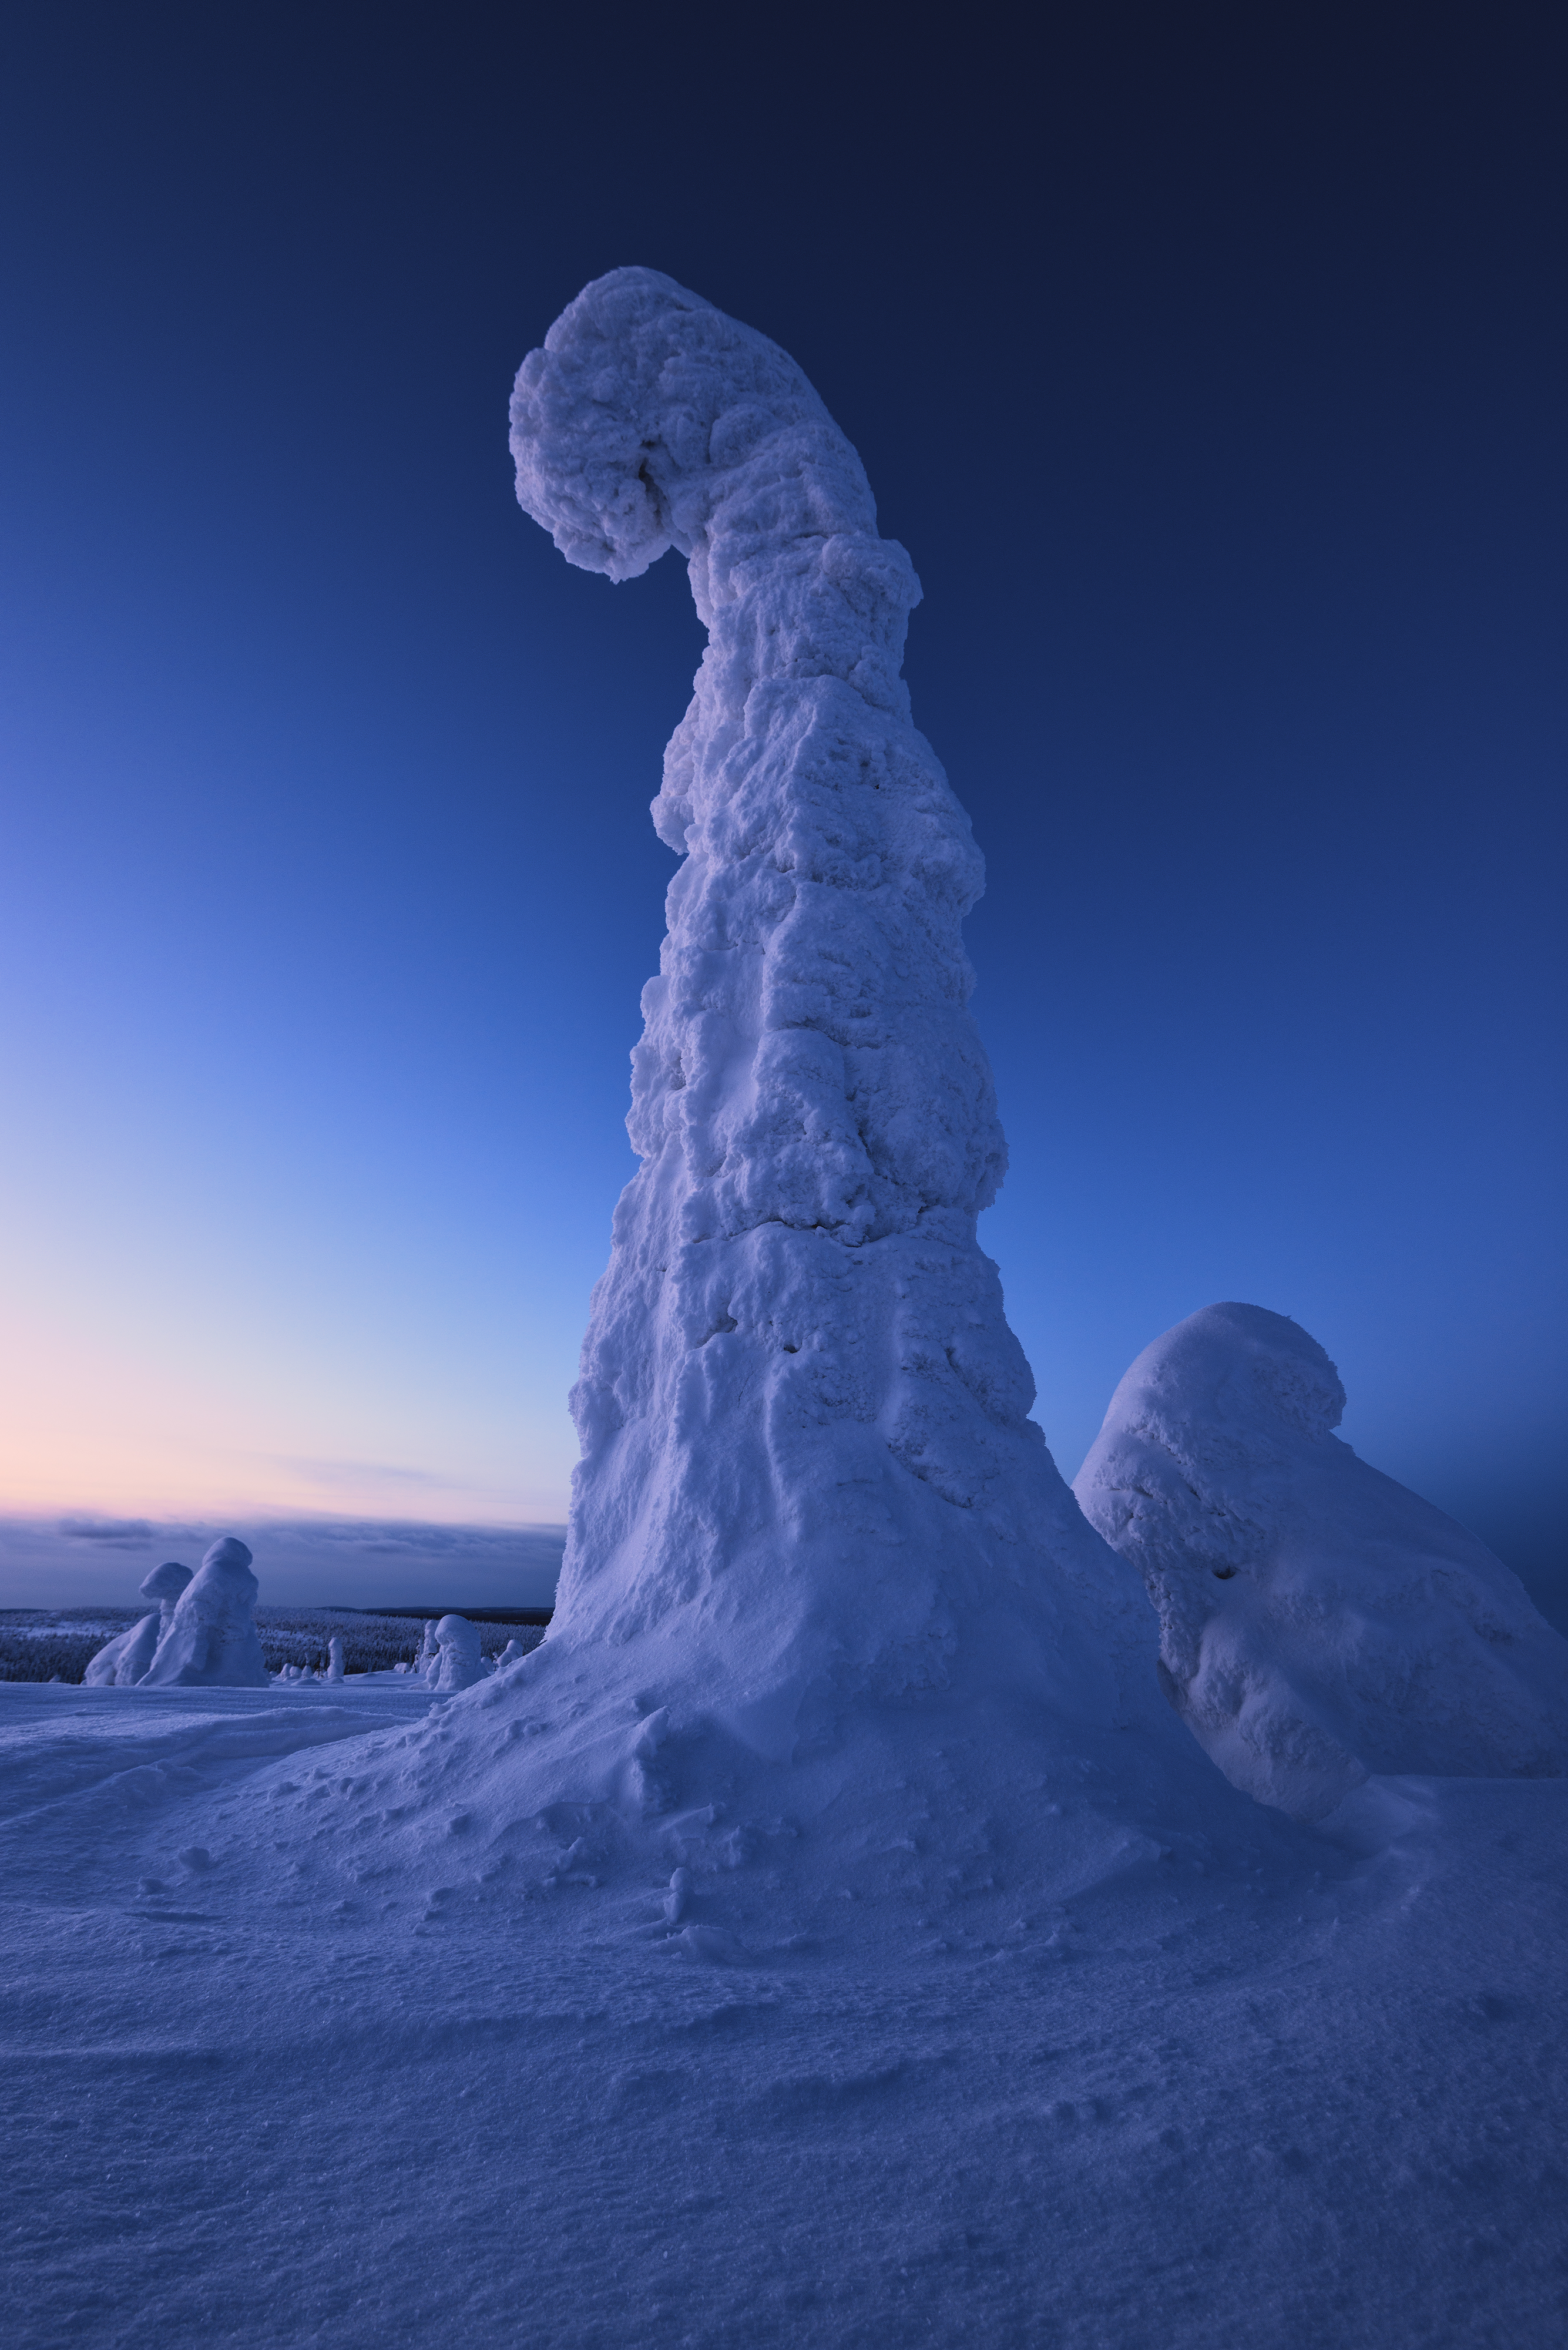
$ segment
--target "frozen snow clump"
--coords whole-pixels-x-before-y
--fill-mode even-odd
[[[448,1694],[470,1688],[484,1676],[481,1652],[482,1635],[478,1627],[461,1617],[450,1614],[441,1618],[435,1628],[439,1648],[439,1665],[433,1678],[433,1688]]]
[[[328,1643],[328,1665],[327,1677],[329,1681],[340,1681],[345,1678],[344,1644],[341,1635],[335,1634],[330,1637]]]
[[[253,1615],[259,1585],[251,1570],[251,1551],[234,1537],[225,1537],[213,1544],[204,1555],[200,1570],[177,1600],[145,1679],[146,1685],[265,1686],[269,1679]]]
[[[1122,1380],[1074,1488],[1090,1522],[1142,1575],[1160,1618],[1161,1679],[1173,1705],[1230,1780],[1261,1800],[1306,1820],[1323,1816],[1370,1773],[1426,1773],[1454,1776],[1559,1775],[1568,1764],[1568,1645],[1539,1616],[1515,1575],[1476,1538],[1437,1508],[1366,1464],[1334,1433],[1345,1399],[1336,1370],[1321,1347],[1293,1320],[1253,1305],[1221,1303],[1193,1315],[1146,1348]]]
[[[529,1653],[514,1637],[508,1640],[506,1647],[495,1659],[493,1670],[499,1672],[522,1660]]]
[[[161,1639],[171,1621],[175,1602],[192,1579],[192,1571],[178,1562],[167,1561],[151,1570],[140,1586],[141,1596],[157,1600],[158,1607],[112,1641],[91,1659],[84,1673],[84,1686],[132,1685],[144,1679]]]
[[[156,1598],[159,1603],[161,1620],[166,1628],[171,1619],[176,1603],[193,1580],[192,1571],[179,1562],[168,1561],[151,1571],[140,1586],[142,1596]]]

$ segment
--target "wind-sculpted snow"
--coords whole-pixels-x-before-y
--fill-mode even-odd
[[[1335,1434],[1345,1396],[1326,1353],[1293,1321],[1252,1305],[1212,1305],[1168,1331],[1140,1356],[1121,1383],[1074,1489],[1093,1523],[1142,1574],[1160,1617],[1162,1673],[1172,1702],[1235,1785],[1305,1820],[1325,1814],[1370,1773],[1555,1776],[1568,1767],[1568,1645],[1539,1616],[1515,1576],[1483,1544],[1436,1508],[1362,1461]]]
[[[181,1594],[143,1679],[143,1686],[265,1686],[269,1675],[253,1616],[259,1586],[251,1569],[252,1555],[246,1544],[227,1536],[208,1547],[199,1571]]]

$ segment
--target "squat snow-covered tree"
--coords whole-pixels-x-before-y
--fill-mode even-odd
[[[1160,1619],[1162,1679],[1174,1705],[1221,1771],[1258,1800],[1310,1820],[1330,1813],[1370,1773],[1559,1776],[1568,1765],[1568,1644],[1540,1617],[1517,1577],[1470,1533],[1361,1459],[1334,1434],[1346,1401],[1337,1370],[1322,1347],[1293,1320],[1253,1305],[1229,1302],[1204,1309],[1166,1333],[1141,1354],[1121,1382],[1075,1486],[1089,1520],[1142,1574]]]

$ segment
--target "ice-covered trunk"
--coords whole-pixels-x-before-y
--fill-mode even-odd
[[[918,584],[903,548],[880,537],[861,463],[791,359],[657,272],[622,269],[585,290],[521,369],[513,407],[519,499],[574,563],[626,579],[678,546],[710,637],[691,708],[670,745],[655,822],[685,861],[670,886],[660,974],[647,985],[628,1130],[644,1164],[618,1204],[610,1263],[596,1292],[573,1408],[583,1446],[552,1639],[634,1639],[675,1617],[745,1712],[760,1742],[786,1738],[794,1696],[822,1669],[891,1690],[945,1680],[961,1626],[1001,1596],[1024,1604],[1046,1638],[1033,1659],[1063,1706],[1107,1713],[1109,1653],[1142,1629],[1132,1580],[1085,1527],[1028,1415],[1034,1387],[975,1227],[1006,1166],[990,1069],[968,1006],[973,979],[960,931],[983,879],[967,818],[910,716],[898,666]]]

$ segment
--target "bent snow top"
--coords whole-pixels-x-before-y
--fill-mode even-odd
[[[1136,1578],[1085,1525],[1028,1415],[1035,1389],[975,1229],[1006,1168],[990,1067],[968,1005],[974,978],[960,934],[984,876],[967,818],[911,717],[899,662],[919,584],[903,547],[881,537],[862,464],[795,364],[774,344],[655,271],[627,267],[589,285],[522,366],[511,407],[518,498],[572,564],[627,581],[677,547],[710,639],[652,810],[660,837],[679,853],[659,972],[645,988],[628,1131],[644,1164],[621,1198],[571,1401],[582,1448],[555,1625],[545,1648],[651,1643],[753,1751],[787,1757],[810,1691],[904,1693],[999,1675],[1050,1710],[1085,1721],[1158,1713],[1152,1624]]]

